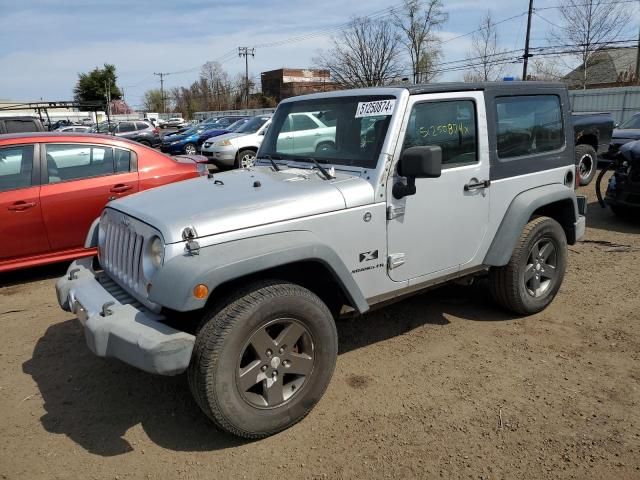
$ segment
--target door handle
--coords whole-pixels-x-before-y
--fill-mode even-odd
[[[110,189],[110,192],[115,193],[122,193],[132,189],[133,187],[130,185],[119,184],[114,186]]]
[[[20,201],[16,202],[12,205],[8,207],[8,210],[13,211],[23,211],[36,206],[36,202],[29,202]]]
[[[470,191],[489,188],[491,184],[491,180],[478,181],[474,179],[473,178],[471,182],[464,185],[464,191]]]

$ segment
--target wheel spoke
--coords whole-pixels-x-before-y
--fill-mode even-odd
[[[264,380],[266,387],[265,385],[264,393],[267,404],[270,406],[276,405],[284,401],[284,397],[282,375],[278,375],[275,380],[269,379]]]
[[[261,362],[258,360],[256,360],[240,370],[239,375],[238,385],[243,392],[245,392],[259,382],[265,378],[264,373],[260,369]]]
[[[256,332],[251,338],[250,342],[257,354],[259,358],[263,360],[269,357],[266,354],[267,350],[273,351],[276,345],[273,339],[272,339],[264,328]]]
[[[542,260],[546,262],[551,254],[553,253],[554,249],[554,248],[551,242],[548,242],[544,244],[544,246],[539,250],[539,254]]]
[[[556,267],[552,265],[547,264],[543,264],[542,268],[541,277],[546,278],[550,280],[554,280],[556,278],[557,274]]]
[[[283,372],[288,373],[302,375],[308,376],[311,372],[313,367],[313,359],[308,355],[304,354],[290,353],[288,357],[287,357],[290,363],[288,367]]]
[[[290,348],[294,346],[305,331],[303,327],[299,323],[295,322],[291,322],[287,327],[285,327],[275,340],[275,344],[279,347],[285,346],[286,348]]]
[[[540,288],[541,284],[539,276],[538,277],[537,275],[532,278],[531,283],[532,290],[535,297],[537,295]]]
[[[525,269],[524,275],[524,279],[525,283],[527,283],[534,277],[536,272],[534,264],[528,264]]]
[[[537,242],[532,248],[531,253],[531,257],[534,264],[539,255],[539,245]]]

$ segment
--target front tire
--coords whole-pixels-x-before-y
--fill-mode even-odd
[[[185,154],[189,155],[193,155],[197,154],[197,150],[195,144],[191,143],[187,143],[184,148]]]
[[[491,292],[495,301],[505,308],[515,313],[523,315],[530,315],[541,311],[547,307],[555,297],[562,283],[567,263],[567,243],[565,233],[559,223],[548,217],[538,217],[527,223],[507,265],[491,268],[489,277]]]
[[[333,317],[324,303],[312,292],[295,284],[273,280],[255,283],[231,297],[223,308],[213,309],[197,335],[188,375],[190,389],[198,405],[219,429],[249,439],[263,438],[284,430],[303,419],[321,398],[328,385],[334,370],[338,349],[337,334]]]
[[[256,156],[256,152],[252,150],[243,150],[238,153],[235,165],[237,169],[238,168],[249,168],[255,166]]]
[[[578,176],[579,184],[582,186],[586,186],[592,181],[596,174],[597,170],[597,154],[594,148],[588,145],[582,144],[576,146],[575,150],[576,162],[576,173]]]

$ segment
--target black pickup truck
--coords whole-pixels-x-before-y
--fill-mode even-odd
[[[614,119],[610,113],[573,113],[573,121],[575,141],[576,169],[577,179],[580,185],[584,186],[589,184],[595,176],[597,169],[598,155],[603,155],[608,151],[612,136],[614,125]]]

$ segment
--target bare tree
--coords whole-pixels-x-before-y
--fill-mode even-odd
[[[326,52],[322,52],[318,58],[314,59],[315,63],[322,68],[329,69],[335,81],[347,87],[362,87],[383,85],[398,78],[401,70],[398,48],[399,39],[391,24],[382,20],[374,20],[365,17],[352,19],[349,27],[333,40],[333,47]]]
[[[401,9],[392,11],[393,24],[402,32],[401,41],[408,51],[412,69],[414,83],[429,82],[437,75],[436,65],[441,53],[439,37],[435,34],[448,19],[448,14],[444,10],[442,0],[428,0],[424,2],[420,0],[404,0]]]
[[[488,11],[482,19],[478,30],[472,36],[472,42],[471,49],[467,55],[467,60],[470,65],[470,69],[465,75],[465,81],[493,81],[499,79],[503,74],[505,70],[505,50],[498,47],[498,33],[490,11]]]
[[[627,17],[624,4],[612,2],[608,0],[561,0],[558,15],[560,25],[551,32],[552,39],[562,45],[567,44],[572,50],[571,56],[579,58],[582,70],[581,87],[585,89],[588,82],[588,70],[593,64],[592,59],[593,53],[600,49],[604,49],[612,45],[627,24],[623,19]]]
[[[559,64],[557,59],[552,57],[546,59],[534,57],[531,61],[531,67],[532,74],[527,76],[532,80],[541,81],[559,81],[563,76],[562,69]]]

